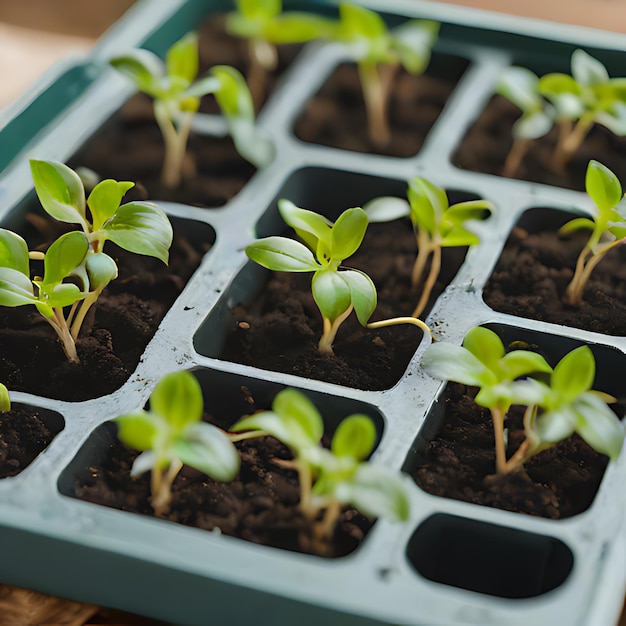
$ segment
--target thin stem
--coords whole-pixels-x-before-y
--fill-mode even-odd
[[[165,514],[168,510],[172,495],[171,490],[173,482],[183,465],[179,460],[174,460],[169,465],[165,472],[161,469],[153,468],[151,475],[151,491],[152,495],[151,504],[157,517]]]
[[[312,506],[312,499],[311,495],[312,483],[312,475],[310,466],[306,463],[299,463],[295,462],[294,464],[297,470],[300,488],[300,499],[299,508],[304,515],[310,519],[314,517],[317,511]]]
[[[323,317],[323,333],[318,345],[319,351],[324,354],[335,355],[332,346],[338,330],[340,326],[349,316],[353,309],[353,305],[351,305],[345,312],[340,315],[332,322],[327,318]]]
[[[68,360],[73,363],[78,363],[81,361],[78,357],[74,340],[72,337],[63,314],[62,310],[54,308],[54,318],[43,317],[45,318],[55,331],[61,342],[65,354]]]
[[[441,267],[441,247],[437,245],[433,250],[431,264],[428,276],[421,293],[420,299],[413,313],[413,317],[418,317],[424,310],[427,304],[439,274]]]
[[[392,80],[398,65],[383,66],[370,62],[360,62],[357,66],[362,88],[368,122],[368,131],[370,139],[375,146],[384,147],[389,143],[391,136],[388,119],[387,108]]]
[[[576,152],[589,132],[593,124],[593,117],[584,116],[579,119],[571,133],[565,139],[563,143],[561,156],[563,164],[566,164],[570,160],[572,155]]]
[[[432,340],[436,340],[431,330],[426,323],[418,318],[405,316],[406,317],[399,317],[373,322],[367,324],[367,329],[373,329],[403,324],[411,324],[420,328],[431,337]]]
[[[524,157],[528,151],[531,144],[529,139],[519,137],[514,139],[514,141],[505,161],[502,171],[502,176],[511,177],[516,173]]]
[[[417,233],[417,242],[418,250],[415,262],[412,270],[411,283],[414,288],[416,288],[423,276],[428,259],[433,250],[430,240],[429,234],[425,231],[420,229]]]
[[[564,165],[563,150],[564,150],[563,145],[571,133],[573,128],[573,121],[563,118],[558,120],[558,135],[556,145],[553,153],[556,170],[557,168],[563,169]]]
[[[71,322],[71,332],[72,338],[76,341],[80,332],[84,319],[92,305],[95,303],[103,289],[99,289],[92,292],[89,292],[87,296],[83,299],[78,310],[74,316],[75,309],[73,307],[69,320],[71,320],[73,316],[74,318]]]
[[[582,280],[586,262],[588,258],[592,253],[590,247],[586,246],[581,250],[577,260],[573,277],[566,289],[564,301],[572,305],[579,305],[582,301],[582,296],[585,286]]]
[[[313,547],[316,553],[323,555],[328,552],[329,545],[332,539],[337,522],[340,515],[342,506],[340,502],[336,501],[331,501],[325,510],[322,519],[313,525]]]
[[[260,109],[265,95],[268,73],[275,70],[278,64],[278,58],[276,47],[262,39],[253,39],[249,41],[248,49],[249,63],[247,75],[247,82],[256,112]]]
[[[499,475],[506,473],[506,456],[504,430],[504,414],[500,408],[491,408],[491,414],[492,418],[495,441],[496,467],[496,474]]]
[[[234,443],[245,440],[250,439],[256,438],[268,435],[268,433],[264,431],[249,431],[241,433],[226,433],[232,443]]]
[[[168,111],[165,103],[155,101],[154,108],[155,118],[161,130],[163,136],[165,148],[165,154],[161,177],[161,181],[164,186],[168,188],[174,188],[180,185],[182,177],[182,165],[186,150],[187,142],[190,130],[193,113],[188,112],[183,115],[179,128],[177,128]]]

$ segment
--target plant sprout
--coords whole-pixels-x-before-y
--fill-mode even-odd
[[[475,200],[458,203],[450,206],[445,190],[420,177],[409,180],[407,193],[408,201],[394,197],[379,197],[367,203],[364,208],[370,222],[383,222],[405,217],[410,217],[416,237],[418,251],[411,278],[413,288],[417,288],[423,280],[420,298],[412,315],[417,318],[425,309],[441,269],[442,247],[470,246],[479,243],[479,236],[471,231],[473,221],[484,219],[486,212],[493,212],[494,206],[486,200]],[[430,263],[428,275],[424,278],[429,259]]]
[[[383,516],[394,521],[405,520],[409,517],[409,500],[403,481],[397,473],[365,461],[374,449],[377,436],[374,424],[368,416],[354,413],[341,421],[332,438],[329,450],[321,446],[320,441],[324,431],[324,422],[318,410],[305,395],[294,389],[286,389],[276,394],[270,411],[262,411],[242,418],[231,428],[231,432],[242,434],[230,435],[233,441],[264,436],[273,436],[290,448],[294,458],[281,464],[297,470],[300,488],[300,510],[313,526],[313,542],[317,552],[322,552],[333,533],[343,505],[352,505],[364,514],[373,517]],[[320,522],[316,521],[321,510],[325,511]]]
[[[226,20],[226,29],[231,35],[248,40],[249,69],[247,75],[247,81],[253,101],[258,109],[266,89],[267,73],[277,70],[278,62],[277,44],[303,43],[324,36],[328,36],[334,27],[334,23],[330,20],[313,14],[302,12],[282,12],[282,0],[235,0],[236,11],[229,13]]]
[[[171,491],[173,481],[184,464],[191,466],[217,481],[228,482],[234,479],[239,470],[240,461],[238,453],[227,435],[217,427],[202,421],[203,405],[202,391],[196,378],[190,372],[180,371],[167,374],[156,385],[150,397],[150,409],[122,415],[114,419],[118,426],[118,437],[124,444],[142,452],[134,461],[131,471],[131,476],[138,476],[151,470],[151,504],[157,517],[168,511],[172,496]]]
[[[522,67],[510,67],[501,76],[495,91],[505,97],[522,110],[522,115],[515,123],[512,129],[513,144],[505,162],[502,172],[503,176],[512,177],[517,170],[530,145],[531,141],[545,135],[552,127],[554,123],[555,110],[552,106],[547,104],[539,92],[539,78],[531,71]]]
[[[35,251],[29,252],[26,242],[19,235],[0,228],[0,305],[11,307],[33,304],[58,335],[67,358],[72,362],[79,362],[75,344],[87,312],[111,280],[117,277],[118,270],[115,261],[102,250],[107,239],[131,252],[155,257],[166,263],[172,239],[171,224],[162,209],[150,202],[133,202],[120,205],[123,196],[134,183],[103,180],[95,186],[86,201],[84,187],[79,177],[69,166],[53,161],[31,160],[31,170],[37,194],[45,211],[52,217],[61,222],[80,225],[82,230],[66,233],[53,242],[45,253]],[[30,260],[43,260],[43,276],[31,279]],[[69,313],[65,314],[64,307],[70,307]]]
[[[208,74],[196,80],[199,66],[197,33],[189,33],[167,50],[165,63],[153,52],[143,49],[136,49],[110,60],[112,66],[133,81],[138,89],[153,98],[154,115],[163,136],[165,147],[165,155],[161,178],[163,185],[168,188],[174,188],[180,185],[182,178],[182,168],[193,117],[198,110],[201,97],[210,93],[214,94],[225,116],[236,147],[242,156],[258,167],[265,165],[273,156],[273,150],[266,139],[254,127],[254,112],[246,83],[236,70],[227,66],[217,66],[211,69]],[[262,150],[254,146],[257,142],[263,145]]]
[[[591,218],[575,218],[560,228],[560,233],[569,233],[583,229],[591,230],[591,234],[577,260],[574,275],[566,290],[565,301],[573,305],[581,305],[584,290],[593,269],[608,251],[626,240],[626,208],[622,202],[623,197],[621,184],[613,172],[601,163],[591,160],[587,168],[585,182],[587,193],[594,202],[595,207]]]
[[[0,413],[5,413],[11,411],[11,402],[9,392],[7,388],[4,384],[0,383]]]
[[[340,269],[341,263],[358,249],[364,237],[369,220],[362,208],[351,208],[343,212],[334,224],[319,214],[299,208],[289,201],[283,199],[278,202],[279,211],[285,222],[295,230],[304,243],[289,238],[273,236],[258,240],[246,247],[246,253],[249,258],[262,266],[275,271],[302,272],[312,272],[312,295],[323,317],[323,333],[318,346],[321,353],[333,354],[332,344],[340,326],[354,310],[360,323],[364,326],[376,308],[377,294],[373,282],[365,273],[350,269]]]
[[[626,135],[626,78],[611,79],[605,66],[599,61],[580,48],[573,52],[571,59],[571,75],[560,73],[547,74],[539,79],[539,91],[554,107],[560,128],[560,135],[555,152],[556,167],[563,168],[584,140],[594,123],[602,124],[619,137]]]
[[[334,38],[349,45],[351,54],[356,61],[368,117],[368,128],[371,141],[378,147],[386,146],[390,139],[390,134],[387,110],[391,87],[397,70],[402,66],[413,75],[420,75],[430,62],[431,50],[438,36],[439,24],[433,21],[411,20],[390,31],[379,14],[361,6],[341,2],[339,9],[339,22]]]
[[[490,410],[494,427],[496,460],[496,475],[503,475],[518,470],[532,456],[576,432],[597,451],[615,459],[619,455],[623,441],[623,430],[619,420],[605,403],[615,399],[605,394],[590,390],[595,376],[595,362],[591,350],[586,346],[575,349],[564,357],[553,370],[542,356],[527,350],[516,350],[506,353],[501,340],[494,332],[482,327],[476,327],[468,332],[461,346],[444,343],[433,344],[426,351],[421,363],[426,372],[435,378],[453,381],[480,388],[474,402]],[[511,405],[525,406],[524,423],[526,439],[507,461],[504,423]],[[550,374],[550,384],[534,378]]]

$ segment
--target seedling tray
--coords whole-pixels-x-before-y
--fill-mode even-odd
[[[581,46],[602,60],[616,76],[624,66],[624,36],[521,19],[412,0],[360,2],[383,13],[393,24],[414,16],[443,22],[433,61],[444,75],[449,70],[456,85],[416,156],[402,158],[358,153],[299,141],[292,130],[303,108],[345,56],[341,46],[307,44],[260,113],[260,124],[276,141],[277,157],[222,208],[209,209],[172,202],[159,202],[178,223],[208,227],[216,233],[215,243],[155,333],[130,379],[110,395],[74,403],[23,392],[12,393],[14,401],[63,417],[64,429],[20,475],[0,481],[0,578],[3,582],[135,612],[177,623],[251,623],[252,619],[274,624],[529,624],[608,624],[616,622],[626,586],[624,507],[625,455],[608,468],[591,506],[582,513],[559,522],[433,496],[411,483],[411,519],[403,526],[378,520],[358,549],[343,558],[327,559],[256,545],[236,538],[84,502],[72,496],[74,478],[107,452],[113,437],[109,419],[144,406],[157,380],[167,371],[190,369],[200,378],[206,398],[228,403],[244,386],[252,395],[269,399],[287,385],[304,391],[334,420],[357,409],[373,416],[382,437],[372,461],[408,472],[440,419],[443,385],[427,376],[418,365],[429,341],[422,339],[398,382],[376,392],[244,365],[221,358],[234,305],[253,301],[267,275],[247,261],[242,249],[256,237],[278,233],[277,198],[287,197],[307,208],[338,210],[393,191],[400,196],[407,180],[418,174],[448,189],[491,200],[499,208],[480,244],[472,249],[427,317],[438,338],[458,343],[474,325],[489,325],[511,341],[540,342],[555,359],[582,342],[592,346],[606,390],[624,400],[625,338],[499,313],[486,305],[481,293],[516,222],[531,207],[585,213],[590,203],[581,192],[463,170],[452,165],[453,152],[492,94],[499,73],[510,64],[527,63],[545,71],[567,68],[571,51]],[[44,89],[13,109],[1,132],[12,157],[0,175],[1,225],[20,229],[26,210],[35,206],[27,158],[32,157],[68,161],[134,91],[126,81],[106,67],[105,60],[116,50],[143,45],[160,53],[212,12],[230,9],[229,3],[176,0],[166,3],[142,0],[98,43],[88,60],[61,75],[55,89]],[[220,134],[220,118],[199,116],[195,131]],[[286,7],[333,12],[334,2],[285,2]],[[9,130],[30,121],[34,130],[23,138]]]

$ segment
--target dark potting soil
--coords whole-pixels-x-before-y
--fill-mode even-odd
[[[36,408],[27,406],[18,406],[13,403],[11,410],[5,413],[0,413],[0,478],[4,478],[17,475],[27,467],[49,444],[62,427],[62,423],[56,423],[41,416]]]
[[[389,117],[391,136],[389,144],[383,147],[375,146],[367,134],[367,118],[358,73],[354,64],[342,64],[334,71],[316,95],[309,101],[295,126],[295,135],[303,141],[351,151],[380,154],[397,157],[412,157],[419,151],[428,133],[436,121],[455,85],[455,81],[443,74],[432,75],[428,73],[414,77],[402,69],[394,79],[389,105]]]
[[[311,294],[311,274],[272,272],[260,295],[249,306],[239,305],[232,310],[233,324],[220,359],[326,381],[359,389],[380,390],[392,387],[402,376],[422,337],[422,331],[415,326],[403,325],[373,330],[362,328],[353,313],[340,328],[334,344],[334,356],[321,354],[317,348],[322,332],[322,318]],[[378,306],[371,321],[411,315],[420,294],[411,289],[410,276],[416,253],[415,237],[407,220],[383,224],[370,224],[361,249],[343,265],[364,271],[372,279],[378,290]],[[467,250],[447,248],[444,252],[441,273],[428,306],[422,317],[427,315],[434,302],[457,272]]]
[[[140,92],[126,102],[72,158],[69,165],[74,168],[81,166],[95,171],[99,177],[133,181],[137,187],[129,193],[129,198],[172,201],[208,208],[221,207],[234,197],[254,174],[256,168],[238,154],[230,137],[216,137],[204,136],[192,131],[189,139],[181,186],[175,189],[165,188],[160,181],[164,152],[162,135],[154,119],[152,99]],[[248,65],[246,43],[224,33],[223,15],[217,13],[199,27],[200,57],[200,76],[214,65],[225,64],[234,66],[245,74]],[[267,94],[271,93],[277,81],[297,54],[299,47],[279,46],[279,67],[269,77]],[[213,96],[207,95],[201,100],[201,111],[216,114],[219,110]]]
[[[295,470],[282,467],[276,462],[292,458],[288,448],[270,436],[236,443],[241,459],[241,467],[238,477],[230,483],[218,482],[185,465],[173,483],[170,511],[160,517],[167,520],[247,540],[252,542],[294,551],[309,552],[310,524],[298,510],[299,496],[298,478]],[[155,515],[150,503],[149,472],[133,480],[130,476],[132,464],[138,453],[125,447],[111,434],[111,442],[102,455],[78,475],[68,495],[94,503],[140,514]],[[323,556],[338,557],[353,552],[373,524],[353,508],[346,507],[342,512],[334,535]],[[206,414],[204,419],[226,429],[232,424],[219,423]]]
[[[169,267],[155,259],[129,253],[108,242],[106,250],[117,262],[120,274],[104,291],[86,319],[77,342],[77,349],[80,363],[70,363],[66,358],[55,333],[42,316],[32,307],[0,308],[0,379],[11,390],[22,391],[61,400],[80,401],[108,394],[120,387],[135,369],[146,346],[164,316],[196,269],[208,247],[192,246],[183,234],[175,236],[170,253]]]
[[[484,479],[495,474],[495,458],[493,429],[489,411],[478,406],[472,401],[476,391],[454,383],[449,382],[440,401],[444,406],[443,421],[438,433],[417,455],[410,471],[417,484],[427,492],[435,495],[516,512],[556,519],[571,517],[586,510],[591,504],[596,493],[608,462],[608,457],[597,453],[589,445],[576,435],[533,457],[526,463],[523,470],[491,482]],[[523,440],[522,412],[514,407],[506,424],[509,439],[507,457],[511,456]]]
[[[611,250],[594,269],[584,294],[584,303],[578,307],[563,303],[563,296],[572,276],[577,256],[586,242],[586,236],[559,237],[555,230],[532,233],[518,227],[513,230],[491,276],[484,289],[483,296],[486,304],[495,310],[514,315],[612,335],[626,335],[626,251],[622,246]]]
[[[559,131],[555,127],[546,135],[532,142],[518,169],[513,176],[514,178],[584,191],[586,169],[589,161],[595,159],[610,168],[621,181],[626,180],[626,139],[617,137],[601,125],[595,125],[577,152],[573,155],[564,172],[555,171],[553,164],[553,152]],[[464,137],[452,158],[453,164],[467,170],[501,175],[503,166],[512,145],[512,127],[521,114],[520,110],[503,96],[495,95],[490,101]]]

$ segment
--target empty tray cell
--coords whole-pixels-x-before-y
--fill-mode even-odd
[[[467,590],[498,597],[513,599],[533,598],[554,590],[565,582],[573,567],[573,553],[564,543],[556,538],[522,531],[476,520],[436,513],[421,524],[410,539],[407,549],[407,557],[412,567],[421,575],[431,581]]]
[[[561,235],[557,232],[563,224],[583,215],[554,209],[534,208],[524,213],[508,237],[501,255],[490,278],[484,287],[483,298],[492,309],[526,318],[550,322],[610,335],[626,335],[626,251],[623,246],[617,246],[608,252],[593,270],[583,294],[583,303],[580,307],[563,302],[567,287],[573,276],[578,256],[588,240],[591,231],[585,230],[569,235]]]
[[[556,519],[571,517],[589,509],[599,489],[609,458],[595,451],[576,434],[531,457],[519,471],[495,478],[495,447],[492,420],[489,410],[474,403],[477,388],[449,382],[431,408],[403,468],[423,490],[434,495],[517,512]],[[582,345],[582,341],[505,325],[485,325],[500,337],[507,351],[523,349],[540,353],[553,368],[567,353]],[[615,348],[591,343],[590,348],[595,358],[596,372],[593,389],[615,396],[618,401],[610,406],[619,417],[623,417],[626,398],[620,373],[626,365],[626,356]],[[506,458],[510,459],[525,439],[523,424],[523,406],[514,406],[509,410],[505,423],[507,441]]]
[[[373,523],[349,507],[345,507],[335,534],[323,553],[311,548],[311,526],[297,508],[300,498],[297,472],[283,464],[292,457],[288,447],[271,437],[258,437],[236,443],[241,459],[241,466],[238,477],[231,483],[220,483],[189,467],[184,467],[173,482],[171,507],[160,517],[179,523],[242,538],[246,540],[291,550],[312,552],[325,556],[341,556],[354,550]],[[150,503],[149,472],[133,480],[130,476],[131,466],[138,453],[127,448],[116,439],[117,426],[113,421],[97,427],[59,478],[58,487],[62,494],[98,504],[147,515],[155,515]],[[270,410],[274,398],[285,386],[239,375],[197,369],[194,373],[200,382],[204,397],[204,419],[224,429],[228,429],[243,416],[262,410]],[[380,442],[385,420],[376,408],[363,402],[322,393],[299,390],[311,400],[324,420],[325,432],[322,442],[327,445],[338,424],[346,417],[355,413],[366,414],[373,422]]]

